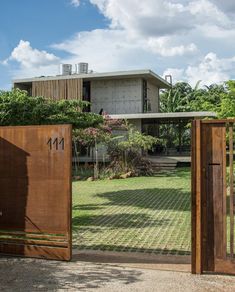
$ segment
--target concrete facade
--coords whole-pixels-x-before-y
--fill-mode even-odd
[[[143,113],[143,79],[139,78],[125,78],[127,79],[104,80],[91,80],[91,111],[97,113],[102,109],[109,114],[131,114]],[[155,84],[147,80],[147,95],[148,103],[149,107],[148,112],[152,112],[154,113],[159,112],[159,89],[156,84]]]
[[[142,86],[142,78],[133,78],[129,79],[125,79],[105,80],[91,80],[91,111],[97,113],[102,109],[109,114],[137,113],[143,112]]]
[[[156,113],[160,111],[159,104],[160,106],[159,97],[159,88],[153,83],[149,81],[147,83],[147,95],[148,101],[150,104],[150,110],[148,112]]]

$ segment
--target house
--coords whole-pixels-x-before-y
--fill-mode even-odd
[[[141,126],[141,120],[146,119],[162,118],[158,115],[143,115],[147,113],[159,113],[159,93],[160,89],[167,89],[171,87],[171,84],[149,69],[147,70],[137,70],[102,73],[88,73],[88,69],[75,74],[71,74],[71,70],[65,70],[61,75],[44,77],[46,76],[23,79],[18,79],[13,81],[13,87],[25,90],[32,96],[43,96],[55,99],[79,99],[91,102],[91,106],[88,110],[95,113],[99,113],[101,109],[110,115],[116,117],[130,119],[140,130]],[[211,115],[211,113],[200,113],[200,117]]]
[[[165,80],[150,70],[135,70],[133,71],[127,71],[104,73],[93,73],[61,75],[50,77],[41,77],[26,79],[14,80],[14,87],[26,90],[33,96],[41,95],[47,97],[57,99],[82,99],[91,102],[91,112],[100,113],[101,108],[110,114],[134,114],[148,112],[159,112],[159,90],[162,89],[170,88],[171,85]]]
[[[88,63],[78,63],[79,70],[72,74],[71,65],[64,64],[62,68],[62,74],[56,76],[40,77],[14,80],[14,87],[28,91],[31,96],[42,96],[55,99],[78,99],[88,101],[92,104],[86,110],[96,113],[107,112],[112,118],[127,119],[140,131],[145,132],[154,136],[158,135],[158,124],[168,123],[182,125],[196,118],[215,117],[215,113],[207,112],[169,113],[160,113],[159,91],[162,89],[169,89],[171,84],[151,70],[137,70],[101,73],[88,72]],[[179,144],[181,144],[181,135],[179,130]]]

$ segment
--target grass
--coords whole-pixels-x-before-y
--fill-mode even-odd
[[[190,199],[190,168],[184,168],[167,174],[163,174],[153,177],[141,177],[131,178],[124,180],[104,180],[91,182],[85,181],[73,182],[73,244],[80,249],[105,250],[114,251],[131,251],[164,254],[189,254],[191,246],[190,240],[191,224]]]

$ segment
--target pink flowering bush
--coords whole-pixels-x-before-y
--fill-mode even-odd
[[[159,140],[149,135],[145,135],[137,131],[124,120],[113,119],[105,113],[103,117],[104,122],[96,127],[91,127],[84,129],[79,129],[74,131],[74,140],[81,146],[97,148],[98,143],[107,146],[107,152],[110,158],[110,164],[103,169],[102,172],[104,176],[117,177],[127,172],[131,172],[133,174],[138,174],[138,169],[140,165],[146,164],[146,173],[150,170],[150,166],[143,158],[142,152],[147,151],[153,147]],[[119,137],[114,131],[119,130]],[[96,162],[96,172],[98,168],[98,162]],[[98,177],[100,175],[94,175],[94,177]]]
[[[110,118],[107,114],[103,114],[103,123],[101,123],[96,127],[91,127],[83,129],[80,129],[74,130],[74,141],[77,141],[80,145],[85,146],[94,147],[96,143],[99,144],[99,143],[103,143],[108,144],[112,138],[113,134],[113,130],[118,129],[125,129],[126,127],[125,123],[121,120],[115,119]]]

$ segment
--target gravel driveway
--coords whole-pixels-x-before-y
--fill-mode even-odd
[[[84,257],[80,256],[80,261],[77,256],[71,263],[31,259],[11,258],[0,257],[0,291],[25,291],[100,291],[104,292],[125,291],[168,291],[182,291],[186,292],[199,291],[235,291],[235,277],[230,276],[210,275],[205,275],[199,276],[191,275],[183,265],[183,271],[171,271],[169,263],[165,267],[161,265],[158,267],[153,264],[139,264],[118,261],[115,264],[115,259],[111,261],[103,261],[97,262],[96,256]],[[181,269],[179,264],[178,270]]]

